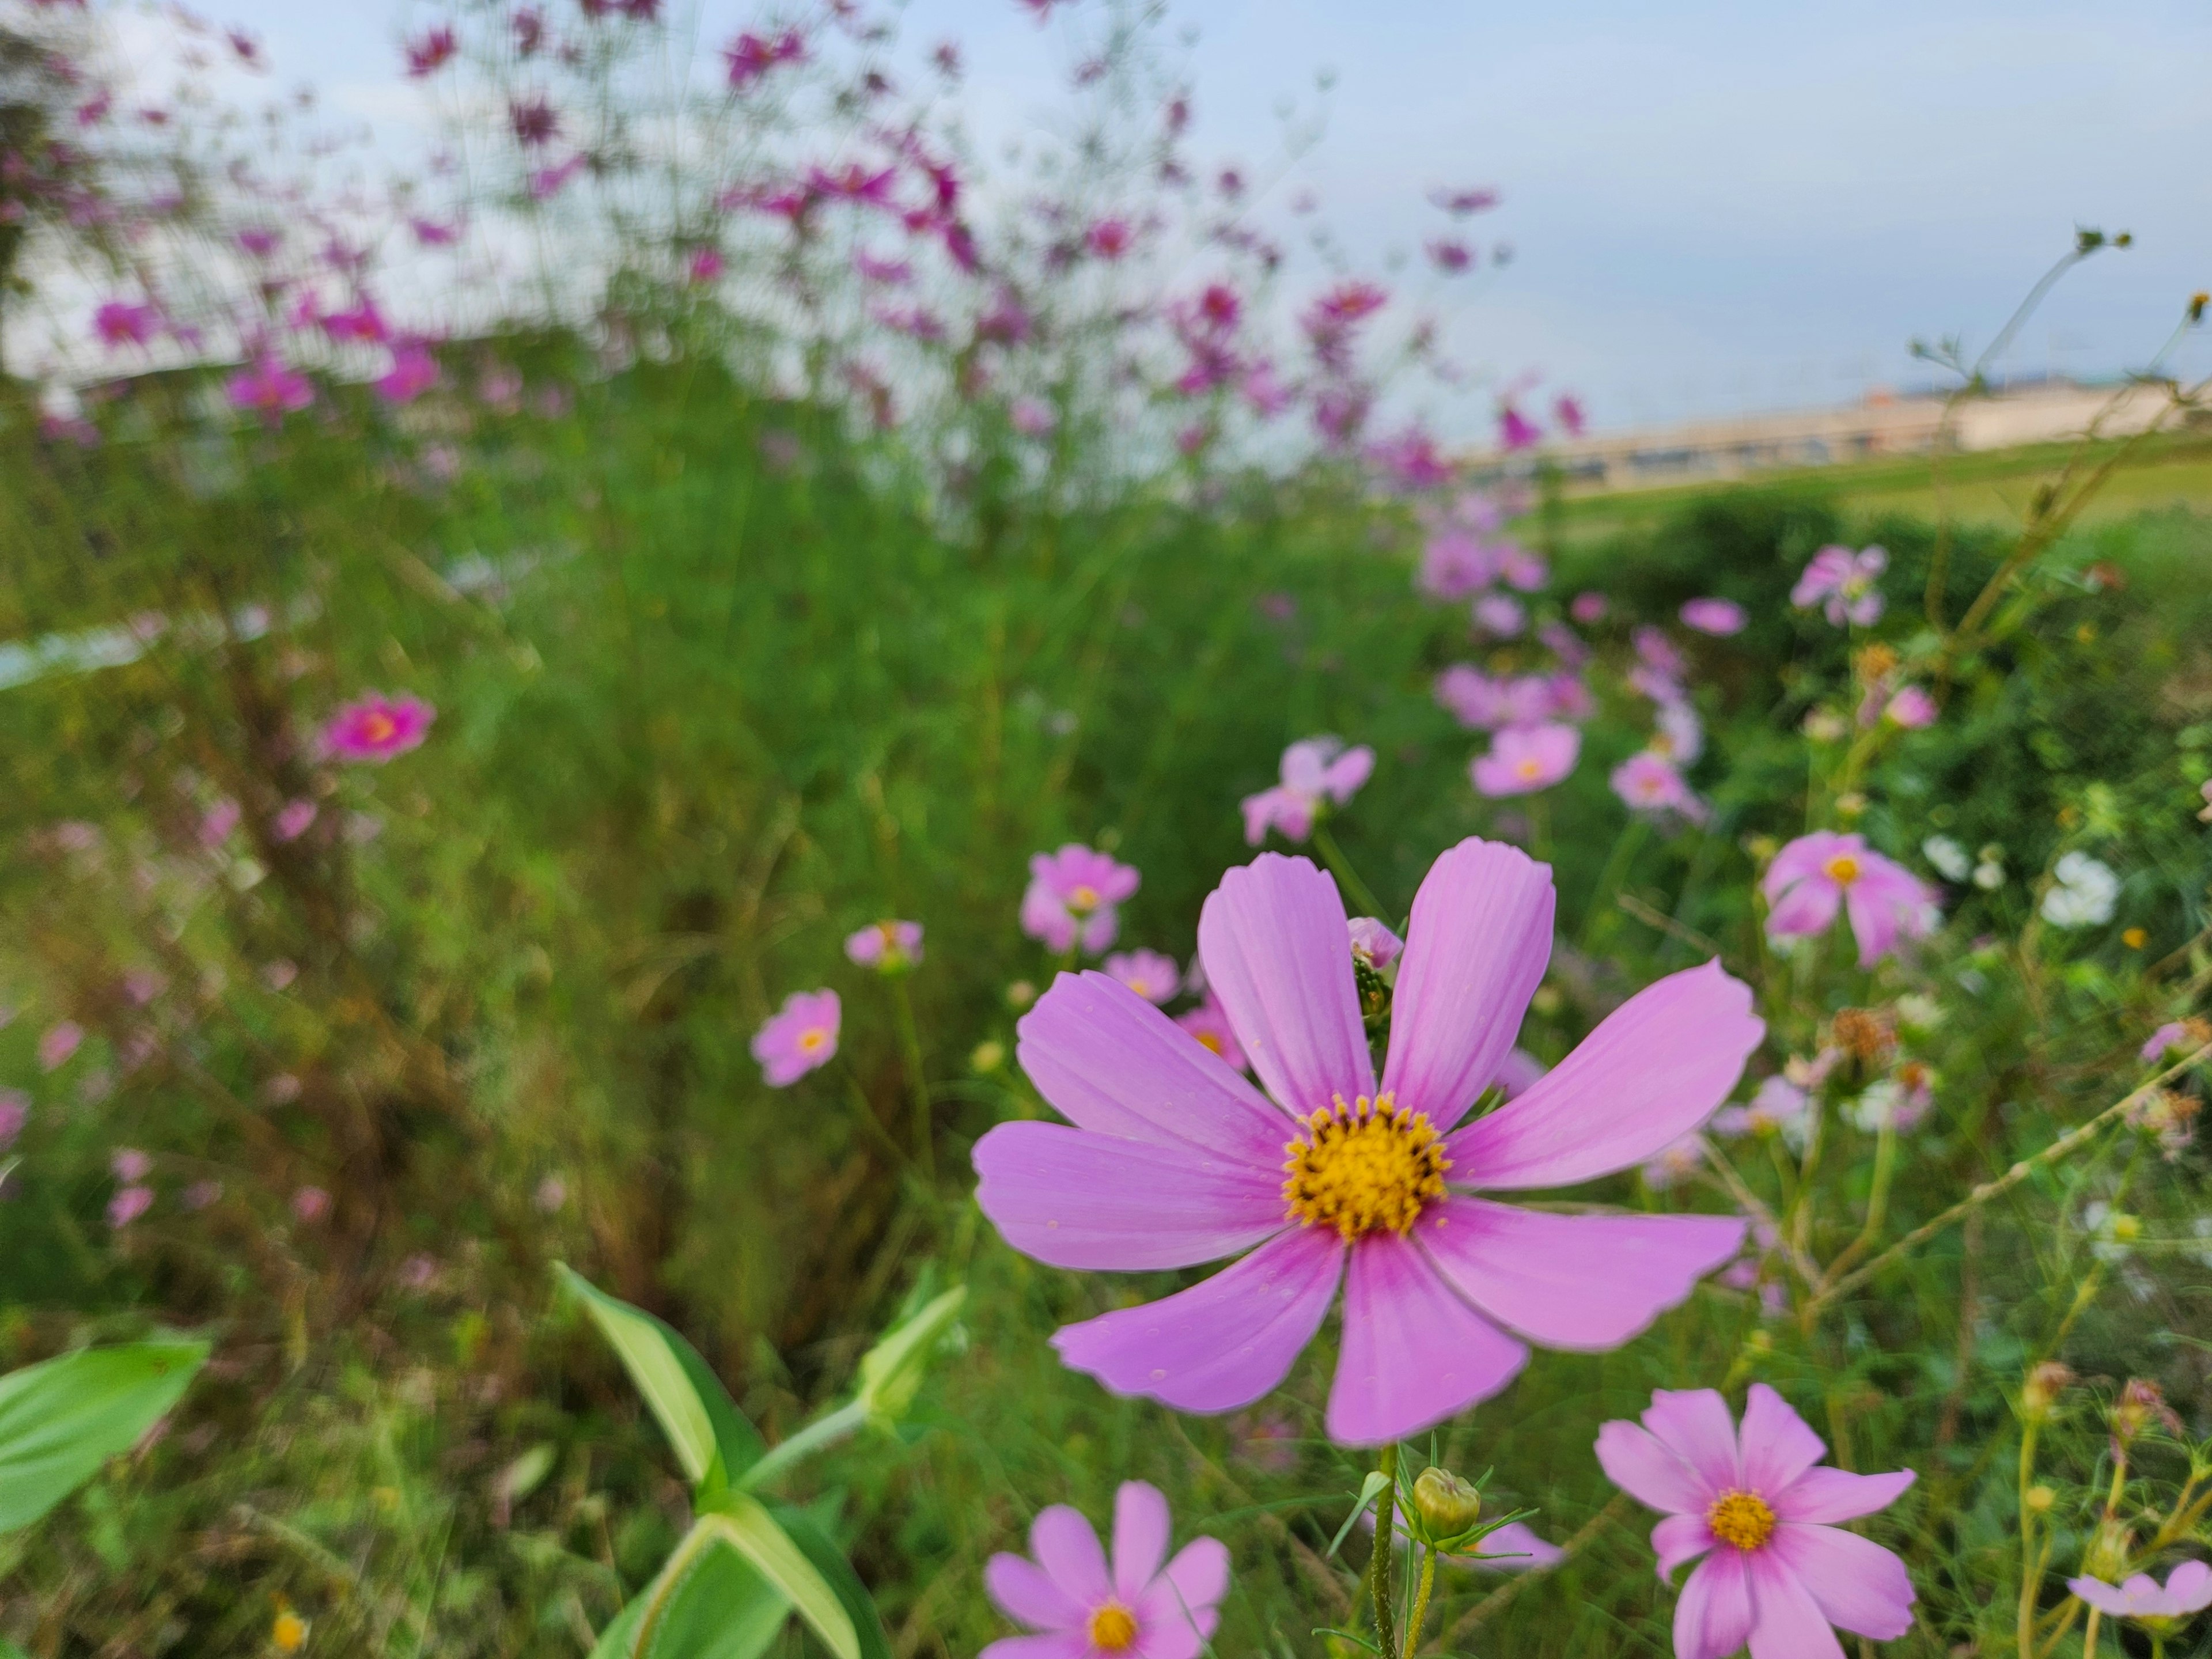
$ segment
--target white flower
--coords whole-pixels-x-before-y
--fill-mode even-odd
[[[1960,883],[1966,879],[1972,867],[1973,861],[1967,851],[1959,842],[1947,836],[1937,835],[1929,836],[1923,841],[1921,850],[1931,866],[1948,881]]]
[[[2041,915],[2052,926],[2069,928],[2100,925],[2112,920],[2121,883],[2112,868],[2079,851],[2062,855],[2053,869],[2053,883],[2042,901]]]

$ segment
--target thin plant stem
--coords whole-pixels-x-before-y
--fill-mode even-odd
[[[1823,1279],[1832,1279],[1871,1248],[1882,1230],[1895,1162],[1896,1134],[1894,1125],[1895,1107],[1886,1115],[1878,1135],[1875,1161],[1865,1223],[1859,1235],[1828,1267]]]
[[[1323,825],[1316,824],[1312,830],[1312,843],[1343,888],[1347,897],[1361,908],[1361,913],[1388,923],[1391,920],[1379,900],[1356,872],[1333,836]]]
[[[845,1074],[849,1098],[854,1113],[864,1129],[886,1155],[895,1169],[909,1175],[915,1173],[907,1153],[884,1127],[876,1114],[858,1077],[848,1068],[845,1068]]]
[[[933,1116],[917,1024],[903,974],[890,975],[890,988],[913,1102],[914,1157],[923,1181],[934,1184]]]
[[[1394,1595],[1391,1583],[1391,1553],[1395,1508],[1398,1447],[1395,1440],[1382,1449],[1376,1469],[1387,1480],[1377,1504],[1374,1545],[1368,1573],[1370,1595],[1374,1604],[1378,1649],[1387,1656],[1395,1649]]]
[[[2031,1418],[2023,1427],[2018,1468],[2017,1489],[2022,1577],[2016,1612],[2017,1645],[2021,1659],[2035,1659],[2034,1620],[2040,1580],[2034,1537],[2034,1513],[2030,1502],[2039,1423]]]
[[[1587,907],[1579,945],[1586,952],[1594,942],[1601,920],[1615,915],[1614,896],[1620,890],[1649,830],[1648,821],[1640,815],[1632,814],[1614,842]]]
[[[1435,1577],[1437,1550],[1432,1543],[1425,1547],[1417,1591],[1403,1644],[1403,1659],[1413,1659],[1429,1607]]]
[[[2082,1659],[2095,1659],[2099,1642],[2101,1610],[2093,1607],[2088,1611],[2084,1628]]]

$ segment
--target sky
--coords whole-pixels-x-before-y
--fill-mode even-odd
[[[1542,395],[1572,389],[1601,428],[1844,401],[1936,380],[1906,349],[1915,337],[1985,343],[2079,225],[2133,232],[2136,244],[2073,271],[2000,368],[2014,374],[2113,375],[2150,358],[2196,289],[2212,286],[2211,8],[2199,0],[1860,0],[1849,7],[1712,0],[1557,0],[1542,6],[1459,0],[1168,0],[1194,93],[1194,149],[1202,161],[1257,163],[1279,153],[1282,102],[1326,112],[1324,132],[1282,189],[1314,191],[1318,221],[1373,274],[1391,253],[1412,261],[1399,281],[1425,290],[1417,253],[1443,222],[1425,197],[1434,185],[1494,185],[1504,204],[1462,227],[1478,244],[1510,243],[1514,258],[1452,299],[1454,354],[1500,385],[1540,374]],[[413,136],[395,43],[438,11],[373,0],[209,0],[210,9],[259,33],[287,82],[304,77],[396,148]],[[1018,0],[908,0],[901,31],[914,55],[949,37],[967,57],[966,118],[988,149],[1053,121],[1082,27],[1083,4],[1041,27]],[[754,18],[752,4],[704,0],[700,37],[712,46]],[[2212,373],[2212,340],[2195,338],[2178,365]]]

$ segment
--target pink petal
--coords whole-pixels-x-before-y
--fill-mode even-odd
[[[1015,1249],[1052,1265],[1073,1268],[1132,1271],[1188,1266],[1235,1255],[1263,1241],[1285,1225],[1279,1175],[1264,1166],[1212,1158],[1191,1149],[1127,1140],[1053,1123],[1018,1121],[994,1127],[974,1147],[977,1203]]]
[[[2094,1577],[2077,1577],[2068,1581],[2069,1589],[2087,1605],[2110,1616],[2124,1618],[2132,1609],[2132,1605],[2127,1595],[2118,1589]]]
[[[1878,1640],[1894,1639],[1911,1626],[1915,1591],[1904,1563],[1895,1553],[1866,1538],[1836,1528],[1786,1522],[1778,1527],[1761,1555],[1773,1558],[1800,1581],[1824,1618],[1844,1629]]]
[[[1455,1183],[1494,1189],[1544,1188],[1583,1181],[1638,1164],[1704,1122],[1733,1088],[1747,1056],[1764,1036],[1764,1024],[1750,1012],[1752,994],[1714,962],[1661,979],[1613,1012],[1564,1060],[1510,1103],[1452,1134],[1446,1144]]]
[[[1080,1128],[1253,1162],[1279,1172],[1285,1145],[1297,1130],[1238,1071],[1189,1037],[1153,1004],[1109,975],[1094,971],[1060,976],[1017,1027],[1018,1062],[1048,1103]]]
[[[1186,1291],[1143,1306],[1117,1310],[1059,1331],[1052,1340],[1066,1365],[1093,1376],[1114,1392],[1153,1397],[1180,1410],[1220,1412],[1250,1403],[1277,1385],[1319,1328],[1335,1294],[1344,1249],[1334,1231],[1308,1227],[1284,1233],[1231,1267]]]
[[[1077,1630],[1005,1638],[985,1646],[977,1659],[1085,1659],[1094,1652],[1086,1627]]]
[[[1697,1514],[1674,1514],[1661,1521],[1652,1530],[1651,1543],[1657,1558],[1657,1573],[1662,1580],[1669,1578],[1678,1566],[1717,1547],[1704,1516]]]
[[[1655,1390],[1651,1406],[1641,1415],[1644,1425],[1698,1476],[1707,1496],[1697,1507],[1702,1510],[1713,1495],[1741,1487],[1735,1428],[1723,1395],[1712,1389],[1679,1391]]]
[[[1774,1389],[1761,1382],[1750,1387],[1739,1435],[1741,1468],[1746,1487],[1771,1501],[1826,1455],[1826,1444]]]
[[[1479,1541],[1474,1553],[1446,1558],[1454,1565],[1493,1571],[1517,1571],[1548,1568],[1565,1559],[1565,1550],[1538,1535],[1523,1522],[1508,1522]]]
[[[1699,1277],[1733,1258],[1741,1248],[1747,1224],[1740,1217],[1570,1215],[1537,1212],[1454,1195],[1425,1211],[1413,1235],[1447,1280],[1474,1307],[1525,1338],[1548,1347],[1597,1351],[1619,1346],[1688,1296]]]
[[[1004,1552],[990,1558],[985,1571],[985,1585],[989,1596],[1000,1609],[1017,1622],[1043,1631],[1066,1631],[1085,1628],[1088,1611],[1053,1581],[1049,1575],[1029,1559]]]
[[[1200,1538],[1183,1547],[1133,1606],[1139,1625],[1142,1659],[1195,1659],[1218,1623],[1218,1607],[1228,1590],[1230,1562],[1226,1547],[1212,1538]]]
[[[1595,1451],[1601,1468],[1610,1482],[1650,1508],[1676,1515],[1702,1517],[1715,1496],[1730,1483],[1709,1481],[1650,1431],[1633,1422],[1617,1419],[1601,1425]]]
[[[1113,1550],[1113,1573],[1115,1595],[1126,1604],[1133,1604],[1156,1577],[1165,1559],[1172,1527],[1167,1500],[1157,1487],[1140,1480],[1123,1483],[1117,1492]]]
[[[1325,1108],[1340,1093],[1346,1101],[1374,1092],[1372,1073],[1352,969],[1346,913],[1333,879],[1306,860],[1269,854],[1228,872],[1203,906],[1199,928],[1200,953],[1209,985],[1223,1006],[1261,1081],[1275,1098],[1302,1115]]]
[[[1549,866],[1536,863],[1516,848],[1470,837],[1437,859],[1415,898],[1393,1003],[1392,1036],[1382,1085],[1404,1107],[1426,1113],[1440,1130],[1455,1127],[1498,1072],[1547,966],[1552,946],[1554,899]]]
[[[1843,1650],[1815,1599],[1774,1549],[1767,1548],[1744,1556],[1752,1585],[1755,1619],[1749,1639],[1751,1659],[1844,1659]]]
[[[1842,900],[1842,889],[1824,875],[1814,873],[1798,881],[1772,903],[1765,929],[1771,935],[1780,937],[1811,936],[1824,933],[1834,920]]]
[[[1744,1554],[1732,1548],[1713,1552],[1692,1571],[1684,1585],[1677,1606],[1674,1631],[1674,1659],[1728,1659],[1747,1643],[1752,1626],[1751,1589]]]
[[[1806,1470],[1786,1487],[1772,1493],[1769,1500],[1779,1517],[1784,1521],[1820,1524],[1838,1523],[1884,1510],[1912,1485],[1917,1476],[1910,1470],[1866,1476],[1830,1468],[1815,1468]]]
[[[1031,1553],[1039,1566],[1066,1597],[1087,1610],[1111,1598],[1106,1559],[1094,1528],[1080,1512],[1067,1505],[1052,1505],[1041,1511],[1033,1522],[1030,1533]]]
[[[1527,1349],[1492,1325],[1456,1297],[1415,1245],[1392,1232],[1370,1233],[1353,1246],[1347,1283],[1340,1359],[1327,1411],[1329,1437],[1345,1444],[1373,1445],[1412,1435],[1502,1389],[1527,1360]]]

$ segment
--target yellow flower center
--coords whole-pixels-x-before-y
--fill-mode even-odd
[[[1753,1551],[1765,1545],[1777,1524],[1777,1517],[1768,1504],[1758,1496],[1748,1492],[1733,1491],[1720,1495],[1710,1506],[1707,1517],[1709,1528],[1717,1539],[1741,1551]]]
[[[1118,1603],[1109,1602],[1097,1609],[1091,1616],[1089,1626],[1090,1638],[1095,1647],[1104,1652],[1120,1652],[1129,1649],[1134,1643],[1137,1634],[1137,1624],[1130,1611]]]
[[[830,1039],[826,1030],[819,1028],[811,1028],[802,1031],[797,1041],[798,1046],[803,1052],[812,1053],[824,1047]]]
[[[1202,1045],[1218,1055],[1225,1055],[1224,1044],[1218,1033],[1209,1030],[1194,1033],[1196,1040]]]
[[[370,744],[381,744],[391,740],[397,732],[397,723],[388,715],[380,711],[369,714],[362,723],[362,733]]]
[[[1347,1243],[1379,1229],[1409,1234],[1426,1203],[1444,1194],[1444,1172],[1450,1167],[1437,1131],[1424,1114],[1399,1108],[1387,1092],[1346,1105],[1340,1094],[1330,1106],[1301,1120],[1305,1133],[1288,1144],[1283,1195],[1289,1218],[1309,1225],[1331,1225]]]
[[[1088,884],[1080,884],[1073,889],[1067,896],[1066,902],[1067,908],[1079,914],[1086,913],[1096,908],[1100,902],[1100,896],[1096,889]]]
[[[1517,776],[1525,780],[1533,780],[1540,776],[1543,769],[1540,762],[1533,758],[1523,758],[1516,764],[1515,771]]]
[[[1860,862],[1853,854],[1838,854],[1828,860],[1823,867],[1828,877],[1840,885],[1847,886],[1857,879],[1861,873]]]

